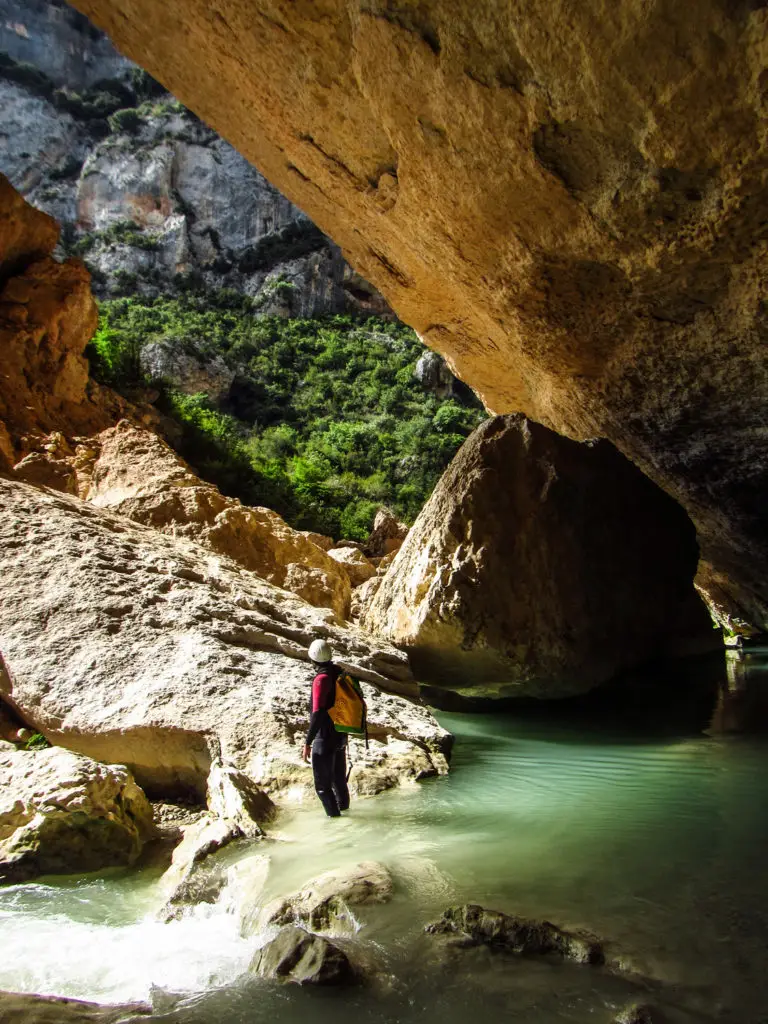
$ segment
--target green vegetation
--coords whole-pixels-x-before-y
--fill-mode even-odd
[[[108,117],[109,126],[112,132],[117,133],[124,132],[129,133],[133,133],[141,127],[142,121],[142,116],[137,108],[127,107],[116,111]]]
[[[45,749],[51,746],[49,742],[42,734],[35,732],[28,738],[24,744],[24,749],[31,751]]]
[[[154,341],[203,364],[220,355],[236,375],[227,401],[215,405],[205,394],[187,395],[174,391],[169,382],[151,381],[162,388],[161,406],[183,426],[182,452],[203,476],[249,504],[263,504],[278,510],[294,526],[361,540],[368,534],[376,509],[386,504],[407,522],[413,520],[462,441],[484,416],[471,393],[444,401],[425,391],[414,377],[414,366],[424,348],[410,329],[388,321],[335,316],[317,320],[289,320],[255,315],[258,302],[231,290],[149,300],[125,298],[102,303],[100,326],[89,351],[95,376],[120,390],[149,383],[141,368],[141,350]]]
[[[112,246],[116,244],[123,244],[142,249],[152,251],[157,249],[159,242],[159,236],[155,233],[146,233],[142,231],[140,226],[131,220],[115,222],[104,230],[85,233],[75,242],[70,245],[69,251],[73,255],[82,257],[86,254],[100,241]]]

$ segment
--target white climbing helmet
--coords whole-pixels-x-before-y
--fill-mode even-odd
[[[326,641],[321,639],[316,639],[311,644],[308,651],[310,659],[314,662],[319,663],[325,663],[331,661],[332,656],[332,652],[330,647]]]

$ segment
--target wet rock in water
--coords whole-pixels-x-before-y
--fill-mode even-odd
[[[360,586],[376,575],[376,568],[362,552],[354,548],[346,547],[332,548],[328,551],[328,555],[340,564],[346,570],[353,588]]]
[[[260,826],[271,819],[276,811],[275,805],[266,793],[244,773],[230,765],[225,765],[218,761],[212,765],[208,778],[207,795],[208,809],[212,814],[236,827],[245,838],[259,838],[264,834]]]
[[[556,955],[579,963],[596,965],[604,962],[604,952],[600,940],[586,932],[568,932],[549,922],[529,920],[470,904],[451,908],[445,911],[441,919],[425,928],[426,933],[437,935],[455,935],[470,945],[483,945],[519,955]]]
[[[251,964],[251,970],[262,977],[279,979],[303,985],[344,985],[356,981],[355,972],[345,952],[333,943],[320,936],[311,934],[298,926],[289,925],[281,929],[278,935],[257,952]]]
[[[127,769],[117,765],[103,765],[59,747],[36,751],[0,751],[0,881],[8,883],[20,882],[44,874],[64,874],[96,870],[107,866],[131,864],[138,858],[145,841],[155,835],[151,805]]]
[[[486,420],[467,440],[439,482],[360,620],[363,627],[407,648],[417,677],[472,697],[561,697],[584,692],[651,658],[676,651],[689,642],[712,644],[712,624],[692,585],[698,556],[694,527],[683,510],[606,442],[576,443],[516,414]]]
[[[61,997],[17,993],[0,991],[0,1020],[5,1024],[128,1024],[138,1018],[151,1016],[153,1007],[143,1002],[121,1004],[102,1004]]]
[[[314,931],[342,930],[353,933],[357,928],[349,907],[389,902],[394,891],[391,876],[385,866],[377,862],[362,862],[354,867],[326,872],[309,882],[296,893],[274,901],[265,908],[262,917],[261,925],[299,923]]]
[[[649,1004],[641,1004],[637,1003],[628,1006],[621,1010],[619,1014],[614,1018],[613,1024],[665,1024],[666,1018],[659,1009]]]

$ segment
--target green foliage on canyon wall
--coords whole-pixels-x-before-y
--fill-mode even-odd
[[[340,316],[303,320],[258,316],[250,299],[234,292],[208,293],[145,301],[126,297],[101,304],[100,326],[90,350],[93,371],[100,380],[124,391],[149,383],[161,388],[161,407],[183,427],[182,453],[205,478],[247,503],[265,505],[279,511],[294,526],[357,539],[367,537],[376,509],[385,504],[411,523],[459,446],[484,416],[478,401],[465,389],[446,399],[427,391],[414,376],[415,364],[425,350],[411,329],[391,321]],[[226,398],[216,401],[204,393],[183,394],[168,380],[152,380],[142,368],[142,348],[158,340],[203,367],[221,358],[235,375]]]

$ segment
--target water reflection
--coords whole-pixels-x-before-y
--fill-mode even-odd
[[[739,733],[764,733],[768,726],[768,647],[750,650],[728,649],[725,653],[725,677],[718,690],[717,701],[708,730],[711,735]]]

